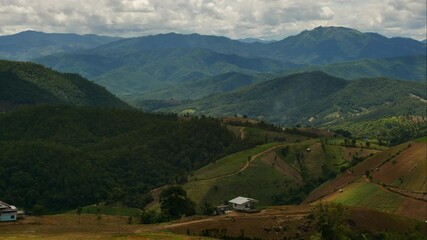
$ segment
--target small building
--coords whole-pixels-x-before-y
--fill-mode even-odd
[[[231,206],[224,204],[217,206],[215,213],[215,215],[223,214],[227,214],[228,211],[229,213],[230,207]]]
[[[239,196],[239,197],[233,199],[229,201],[230,204],[233,209],[238,211],[249,212],[256,212],[257,210],[255,206],[255,205],[259,201],[251,198],[243,197]]]
[[[17,219],[17,213],[18,211],[16,207],[0,201],[0,222],[12,221],[16,221]]]

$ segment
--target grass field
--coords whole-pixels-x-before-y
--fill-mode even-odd
[[[212,183],[213,185],[206,194],[202,202],[208,201],[215,206],[227,201],[235,197],[242,196],[254,198],[260,201],[260,206],[273,205],[272,196],[277,193],[284,191],[290,187],[295,185],[295,180],[279,172],[275,167],[260,159],[256,159],[248,168],[248,169],[239,174],[224,178],[218,179]]]
[[[218,177],[234,173],[240,170],[246,163],[251,156],[253,156],[270,148],[280,145],[280,143],[271,143],[262,145],[251,149],[239,152],[225,157],[213,163],[211,163],[204,167],[194,172],[192,177],[190,177],[190,181],[193,180],[200,180]]]
[[[142,225],[133,223],[129,225],[127,217],[103,215],[98,219],[94,214],[83,214],[79,217],[75,214],[62,214],[60,215],[53,215],[38,217],[28,217],[13,223],[0,223],[0,239],[5,240],[19,239],[28,240],[40,240],[44,239],[53,240],[85,240],[100,239],[125,240],[129,239],[136,240],[197,240],[208,240],[208,238],[195,237],[177,234],[166,231],[162,225]]]
[[[427,141],[427,136],[422,137],[415,140],[417,142],[421,142],[426,143]]]
[[[274,147],[280,145],[280,143],[272,143],[256,147],[252,149],[228,156],[195,172],[191,182],[190,181],[183,186],[189,196],[197,205],[200,211],[201,206],[206,202],[216,205],[220,204],[225,200],[229,200],[240,195],[258,197],[263,200],[263,205],[269,205],[271,202],[271,197],[273,190],[277,190],[278,187],[288,185],[291,179],[280,173],[271,165],[261,160],[264,155],[258,157],[251,163],[245,171],[237,174],[224,177],[223,176],[235,173],[247,164],[249,156],[254,156]]]
[[[82,209],[82,213],[95,214],[99,213],[102,214],[106,215],[127,216],[137,216],[141,211],[140,209],[127,207],[113,206],[95,206],[91,205],[93,206],[87,206]]]
[[[383,189],[379,186],[373,183],[362,182],[358,182],[350,185],[344,188],[342,193],[336,193],[331,196],[331,198],[327,198],[328,200],[350,206],[357,206],[380,211],[391,213],[395,213],[399,206],[404,202],[405,198],[402,196],[395,194]]]
[[[277,154],[289,164],[296,168],[301,168],[300,163],[296,162],[297,154],[303,154],[303,162],[308,172],[311,177],[322,177],[323,173],[322,166],[324,166],[328,169],[335,172],[337,174],[344,169],[349,167],[351,162],[354,157],[361,158],[365,158],[373,154],[380,152],[379,150],[362,148],[347,147],[317,143],[306,142],[299,144],[289,145],[289,150],[285,157],[281,149],[276,150]],[[311,151],[306,151],[308,147]]]

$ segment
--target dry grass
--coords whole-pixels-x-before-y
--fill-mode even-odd
[[[75,214],[58,215],[37,217],[31,217],[12,223],[0,223],[0,239],[5,240],[27,239],[36,240],[46,239],[65,240],[108,239],[122,239],[149,240],[166,239],[187,240],[206,239],[206,238],[183,236],[168,232],[160,231],[163,227],[160,225],[150,225],[128,224],[128,217],[123,217],[102,215],[99,222],[97,216],[89,214],[82,214],[79,221],[79,217]]]

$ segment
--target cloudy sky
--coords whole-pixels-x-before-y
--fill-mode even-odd
[[[30,29],[47,32],[70,32],[82,34],[91,33],[122,37],[137,36],[169,32],[210,34],[227,36],[233,38],[246,38],[251,37],[265,39],[279,39],[319,26],[342,26],[354,28],[364,32],[378,32],[388,37],[399,36],[410,37],[421,40],[426,38],[426,0],[268,0],[0,0],[0,35],[7,35]]]

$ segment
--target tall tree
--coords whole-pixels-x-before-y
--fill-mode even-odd
[[[189,216],[195,214],[195,203],[188,199],[186,191],[180,186],[171,186],[162,191],[160,195],[160,199],[161,209],[162,213],[167,214],[174,219],[181,217],[182,215]]]
[[[343,205],[334,203],[321,203],[312,208],[312,214],[314,218],[316,230],[319,232],[310,239],[332,240],[351,239],[347,236],[351,233],[345,223],[345,219],[348,214],[347,209]]]

